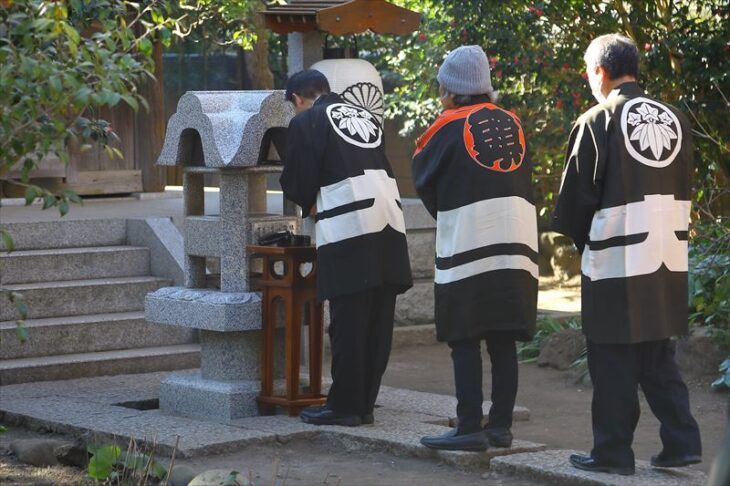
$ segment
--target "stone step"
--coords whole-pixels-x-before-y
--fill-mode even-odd
[[[126,219],[90,219],[88,220],[70,220],[43,222],[1,224],[0,228],[7,230],[13,239],[15,250],[27,250],[124,245],[126,241]],[[7,250],[4,241],[0,240],[0,250]]]
[[[7,284],[78,280],[149,275],[150,265],[149,249],[144,247],[124,246],[107,246],[101,247],[67,248],[35,250],[22,250],[10,252],[0,252],[0,284]]]
[[[0,322],[0,359],[12,359],[136,348],[152,346],[163,346],[194,343],[196,336],[195,330],[148,323],[144,317],[144,312],[123,312],[117,313],[27,320],[24,324],[27,330],[28,338],[23,344],[18,340],[15,334],[16,325],[14,321]]]
[[[637,460],[635,476],[622,476],[613,474],[590,472],[577,469],[570,465],[569,456],[574,453],[587,454],[570,450],[548,450],[540,452],[523,453],[493,458],[490,463],[490,470],[510,476],[517,476],[531,482],[538,481],[542,484],[551,484],[563,486],[631,486],[635,485],[648,486],[704,486],[707,482],[707,476],[702,472],[691,467],[678,469],[664,469],[654,468],[646,461]]]
[[[179,345],[62,355],[4,360],[0,362],[0,385],[4,385],[41,381],[50,381],[99,376],[143,373],[195,368],[200,366],[200,347],[196,344]]]
[[[4,285],[0,291],[0,321],[11,321],[17,319],[17,309],[8,303],[6,294],[10,292],[21,293],[28,307],[28,319],[137,311],[143,310],[146,294],[171,284],[169,280],[155,277],[146,276],[142,277],[125,277],[40,283]]]

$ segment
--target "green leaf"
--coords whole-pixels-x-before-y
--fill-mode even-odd
[[[135,98],[131,95],[122,95],[121,98],[136,112],[139,108],[139,104]]]
[[[227,475],[222,484],[222,486],[237,486],[239,485],[238,481],[238,477],[241,473],[237,471],[232,471]]]
[[[63,195],[70,201],[77,204],[83,205],[83,199],[74,191],[68,189],[63,191]]]
[[[68,201],[64,200],[61,200],[58,205],[58,207],[61,217],[65,216],[68,213],[69,209],[69,205]]]
[[[27,187],[25,193],[25,205],[28,206],[32,204],[38,196],[38,195],[34,187]]]
[[[98,481],[103,481],[109,478],[113,471],[113,463],[95,455],[90,460],[88,466],[87,472],[90,477]]]
[[[8,231],[4,229],[0,229],[0,236],[2,239],[4,245],[5,251],[10,252],[14,251],[15,246],[14,245],[14,241],[11,235]]]
[[[56,198],[52,195],[48,194],[44,196],[42,209],[47,209],[55,205],[56,203]]]
[[[152,476],[161,481],[162,480],[167,476],[167,469],[159,463],[158,462],[154,462],[151,468],[151,472]]]
[[[152,43],[149,39],[146,38],[142,39],[138,42],[138,47],[141,52],[146,56],[151,56],[153,51],[153,47]]]
[[[16,308],[21,318],[21,320],[25,320],[27,318],[29,310],[27,303],[23,301],[15,302]]]
[[[20,320],[16,322],[16,327],[15,331],[17,339],[22,343],[26,342],[28,338],[28,333],[27,329],[24,325],[24,321]]]

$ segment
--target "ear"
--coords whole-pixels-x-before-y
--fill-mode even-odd
[[[292,97],[294,102],[295,107],[300,107],[303,103],[303,98],[299,95],[295,93],[292,93]]]
[[[610,78],[607,71],[601,66],[596,64],[595,68],[595,72],[600,78],[603,83],[607,83],[610,79]]]

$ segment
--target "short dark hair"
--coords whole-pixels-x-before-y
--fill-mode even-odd
[[[285,98],[288,101],[293,101],[293,93],[305,98],[313,99],[322,94],[329,94],[331,90],[327,78],[319,71],[312,69],[307,69],[294,74],[287,80]]]
[[[605,70],[611,80],[616,79],[627,75],[639,78],[639,53],[635,43],[628,37],[618,34],[608,34],[595,38],[586,50],[584,58],[587,65],[599,65]]]
[[[459,107],[467,106],[485,103],[494,103],[496,100],[496,94],[493,92],[488,94],[470,95],[454,95],[453,101],[456,106]]]

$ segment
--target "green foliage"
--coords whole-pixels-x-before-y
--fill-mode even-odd
[[[114,471],[114,467],[121,455],[121,448],[114,445],[107,445],[99,447],[89,447],[88,451],[92,456],[89,462],[87,471],[90,477],[98,481],[103,481],[112,477]]]
[[[720,375],[710,386],[715,390],[730,390],[730,357],[722,362],[719,368]]]
[[[553,318],[543,318],[538,320],[534,337],[531,341],[518,344],[517,353],[518,359],[523,363],[531,363],[536,362],[539,354],[542,342],[551,335],[559,331],[566,329],[580,329],[580,323],[574,319],[568,320],[564,320]]]
[[[181,33],[178,22],[167,15],[168,8],[164,2],[154,1],[143,4],[119,0],[71,0],[66,3],[36,0],[15,0],[6,2],[7,7],[0,10],[0,131],[0,178],[13,168],[20,171],[21,181],[4,180],[24,187],[26,203],[30,204],[39,199],[43,202],[43,210],[55,206],[63,217],[68,211],[71,203],[80,203],[80,198],[70,190],[56,194],[29,183],[31,173],[46,155],[55,154],[62,163],[68,163],[68,150],[73,146],[84,152],[94,143],[104,147],[110,157],[121,157],[121,151],[112,145],[119,140],[108,122],[96,116],[101,108],[111,108],[123,101],[135,110],[148,105],[136,88],[154,75],[153,40],[158,34],[163,44],[168,44],[173,31]],[[3,239],[10,237],[4,232]]]
[[[152,448],[152,452],[148,453],[140,449],[135,440],[131,438],[127,450],[123,451],[119,446],[111,444],[102,446],[90,445],[87,451],[92,455],[87,468],[87,472],[90,478],[106,484],[125,485],[157,484],[164,480],[167,475],[167,469],[154,459],[154,445]]]
[[[730,219],[721,218],[716,222],[707,222],[696,225],[689,254],[689,292],[690,318],[695,324],[710,326],[714,336],[725,349],[730,349]]]
[[[541,217],[547,217],[559,183],[569,128],[578,115],[594,103],[587,82],[581,76],[585,68],[582,56],[591,39],[604,33],[621,32],[633,38],[642,52],[642,83],[649,93],[690,112],[698,150],[698,178],[714,177],[718,170],[730,175],[730,118],[724,112],[728,103],[723,92],[730,93],[730,8],[725,0],[636,1],[620,0],[545,0],[541,1],[509,0],[486,2],[475,0],[402,0],[394,2],[424,13],[420,31],[398,41],[382,36],[365,36],[360,42],[361,51],[384,75],[385,84],[394,88],[387,98],[387,116],[403,120],[402,133],[419,134],[441,110],[437,95],[436,72],[447,51],[464,44],[482,45],[490,58],[493,85],[500,93],[500,104],[516,112],[525,128],[533,159]]]

